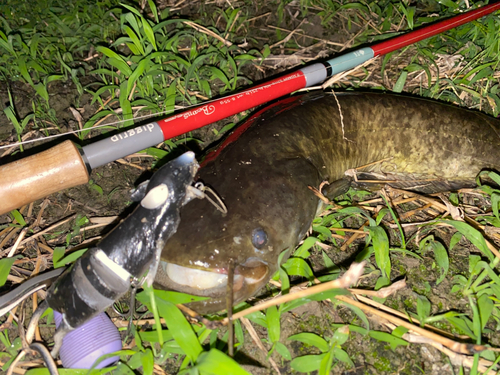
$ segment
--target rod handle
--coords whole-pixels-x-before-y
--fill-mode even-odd
[[[38,199],[43,198],[58,191],[89,182],[89,173],[77,147],[68,140],[47,150],[5,165],[0,166],[0,214],[6,213]]]

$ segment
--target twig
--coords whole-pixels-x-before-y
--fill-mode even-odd
[[[338,295],[334,297],[340,301],[353,305],[371,314],[387,320],[399,326],[402,326],[419,334],[428,337],[458,353],[465,354],[472,354],[480,352],[484,350],[490,350],[492,349],[481,345],[460,343],[450,339],[441,336],[435,333],[410,323],[400,318],[366,305],[363,303],[356,301],[350,297],[341,295]]]
[[[238,319],[254,312],[259,311],[294,300],[333,289],[342,288],[346,288],[356,283],[362,274],[364,268],[365,262],[353,263],[345,274],[338,279],[317,285],[296,293],[283,295],[274,299],[266,301],[264,303],[250,307],[233,315],[233,320]],[[225,325],[228,321],[225,317],[221,322]]]

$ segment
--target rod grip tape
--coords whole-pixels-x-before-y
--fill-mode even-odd
[[[88,182],[89,176],[87,169],[78,149],[72,142],[68,140],[47,150],[8,164],[0,166],[0,215],[64,189],[79,185]]]

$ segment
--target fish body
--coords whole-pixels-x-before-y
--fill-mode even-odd
[[[500,169],[500,121],[480,113],[429,100],[382,93],[345,93],[334,95],[313,93],[289,98],[276,103],[252,117],[235,130],[215,153],[209,154],[196,178],[215,190],[227,207],[227,215],[215,210],[207,200],[196,200],[183,207],[181,213],[182,221],[177,232],[164,247],[155,281],[156,286],[211,298],[196,305],[199,311],[208,312],[224,309],[229,258],[235,263],[234,294],[235,303],[253,295],[266,283],[278,267],[278,255],[285,250],[292,250],[305,235],[318,210],[319,200],[307,186],[318,187],[322,181],[345,181],[340,186],[348,187],[345,171],[364,166],[359,172],[367,173],[370,177],[393,181],[392,186],[428,193],[475,186],[475,178],[482,169]]]

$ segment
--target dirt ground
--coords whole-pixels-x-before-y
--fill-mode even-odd
[[[356,24],[349,30],[345,19],[334,17],[324,25],[314,10],[303,16],[300,9],[292,5],[285,7],[283,20],[278,24],[275,4],[232,2],[232,6],[244,9],[248,19],[258,17],[254,21],[243,23],[233,43],[247,43],[246,49],[262,47],[264,43],[272,44],[281,42],[276,33],[277,27],[287,30],[297,30],[293,37],[300,47],[295,50],[283,47],[266,60],[262,67],[248,66],[245,72],[254,81],[268,78],[297,64],[332,55],[342,49],[342,45],[349,47],[349,42],[360,29]],[[65,190],[47,197],[47,204],[37,228],[44,228],[71,216],[92,218],[99,217],[126,216],[130,211],[129,191],[150,175],[151,158],[132,157],[96,169],[91,174],[92,183]],[[443,283],[435,284],[439,275],[432,256],[423,256],[423,261],[401,254],[392,257],[392,271],[394,280],[405,278],[408,286],[387,300],[386,304],[399,311],[416,312],[417,293],[425,296],[431,301],[433,314],[449,311],[469,311],[467,298],[450,292],[453,276],[466,274],[468,269],[468,255],[474,250],[467,242],[463,241],[450,252],[450,271]],[[353,332],[350,338],[343,346],[356,366],[352,369],[340,363],[332,370],[333,374],[456,374],[460,369],[447,357],[430,345],[414,344],[392,350],[388,344]],[[292,357],[318,353],[317,349],[295,342],[287,341],[287,337],[300,332],[311,332],[330,337],[334,330],[331,324],[364,324],[347,307],[324,302],[312,302],[282,316],[281,340],[291,351]],[[50,87],[51,100],[50,105],[55,112],[54,116],[61,131],[75,129],[78,125],[69,108],[82,108],[83,118],[89,118],[97,107],[90,104],[90,95],[79,96],[69,81],[65,84],[56,83]],[[265,356],[246,334],[244,348],[235,357],[251,373],[261,375],[274,373]],[[225,27],[221,19],[214,21],[214,4],[197,4],[181,8],[178,13],[191,18],[206,20],[220,29]],[[21,117],[30,112],[34,93],[26,86],[17,83],[11,85],[16,106]],[[357,240],[345,251],[339,251],[337,245],[327,249],[327,253],[338,266],[347,267],[363,246]],[[189,143],[185,148],[193,148],[198,154],[216,139],[212,128],[220,129],[227,121],[193,133],[194,137],[204,140],[199,146]],[[75,218],[56,229],[47,244],[51,247],[66,244],[68,233],[76,231]],[[95,241],[114,226],[110,224],[73,236],[69,241],[73,246],[90,239]],[[4,115],[0,112],[0,139],[9,142],[15,141],[14,132]],[[315,249],[310,261],[317,275],[321,275],[324,266],[320,249]],[[276,362],[282,374],[295,373],[288,362],[275,353],[271,356]],[[447,244],[453,232],[446,228],[432,231]],[[377,277],[374,271],[363,278],[362,285],[372,289]],[[44,200],[35,202],[30,220],[34,222]],[[370,328],[388,332],[380,321],[372,319]],[[491,326],[490,345],[500,345],[500,340],[494,333],[495,328]],[[35,254],[41,250],[29,244],[24,250],[25,254]],[[45,261],[42,267],[51,268],[50,254],[43,251]],[[0,87],[0,102],[7,103],[6,89]],[[0,159],[0,164],[19,158],[17,153],[10,158],[6,156]],[[266,331],[257,326],[257,330],[262,338],[268,337]],[[6,215],[1,215],[0,225],[12,220]],[[15,237],[3,243],[4,249],[13,244]],[[16,267],[32,269],[33,263]],[[175,367],[167,367],[167,373],[175,373]],[[393,240],[398,241],[396,231],[392,231]],[[442,329],[454,330],[444,323]],[[172,5],[166,0],[161,6]],[[36,150],[47,147],[36,145]],[[290,32],[283,31],[284,38]],[[382,87],[387,83],[379,82]],[[0,351],[6,350],[0,345]]]

